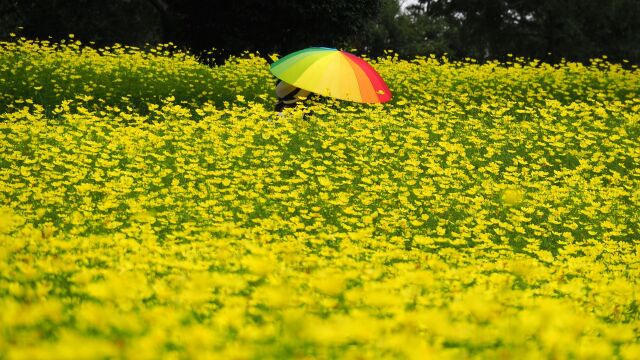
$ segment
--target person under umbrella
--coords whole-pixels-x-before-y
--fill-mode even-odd
[[[305,99],[313,94],[306,90],[301,89],[294,86],[279,79],[276,85],[275,91],[277,98],[278,96],[278,101],[275,105],[274,110],[277,112],[282,112],[286,108],[295,107],[299,101]]]
[[[296,103],[311,92],[318,96],[362,103],[384,103],[392,99],[392,95],[387,85],[374,68],[364,60],[350,53],[333,48],[319,47],[310,47],[287,55],[271,64],[269,69],[272,74],[281,81],[276,85],[276,93],[280,99],[275,108],[283,108]]]

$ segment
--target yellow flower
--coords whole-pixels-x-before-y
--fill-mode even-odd
[[[502,199],[505,204],[510,205],[516,205],[522,202],[524,198],[524,196],[523,192],[517,189],[506,189],[503,193],[502,195]]]
[[[507,62],[451,61],[433,56],[402,61],[392,53],[369,61],[391,87],[395,99],[385,104],[357,104],[328,99],[277,115],[272,110],[273,79],[264,58],[249,53],[212,68],[169,44],[143,50],[120,45],[98,50],[71,40],[58,44],[15,38],[0,44],[0,82],[5,90],[0,96],[0,305],[0,352],[10,358],[45,358],[55,354],[64,358],[251,358],[255,357],[420,358],[638,358],[637,333],[637,229],[640,199],[640,155],[636,140],[640,109],[638,70],[596,58],[591,65],[564,62],[554,65],[510,57]]]

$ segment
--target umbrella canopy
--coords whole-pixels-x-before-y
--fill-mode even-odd
[[[332,48],[312,47],[289,54],[271,65],[270,71],[278,78],[301,89],[322,95],[344,100],[367,103],[383,103],[391,99],[391,92],[381,77],[367,62],[352,54]]]

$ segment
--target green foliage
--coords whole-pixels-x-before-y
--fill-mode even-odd
[[[116,42],[134,46],[171,42],[200,55],[200,62],[221,64],[228,56],[251,52],[284,54],[310,46],[325,46],[341,48],[355,48],[372,56],[383,55],[385,50],[393,50],[404,58],[431,54],[444,55],[457,59],[472,58],[483,61],[493,59],[506,60],[508,53],[555,63],[563,59],[585,62],[592,58],[607,55],[611,61],[640,63],[640,2],[636,0],[482,0],[421,0],[401,10],[400,0],[330,0],[324,1],[256,0],[214,1],[190,0],[75,0],[71,1],[5,0],[0,3],[0,39],[7,39],[12,32],[31,38],[61,40],[71,33],[86,43],[93,42],[98,46],[110,45]]]
[[[118,42],[130,45],[142,46],[146,43],[156,43],[161,41],[162,22],[159,14],[149,0],[111,0],[107,1],[97,0],[49,0],[45,1],[35,0],[2,0],[0,4],[0,13],[4,14],[4,20],[0,14],[0,37],[8,37],[10,32],[17,32],[29,38],[50,39],[57,41],[65,38],[70,34],[74,34],[85,42],[93,42],[98,46],[111,45]]]
[[[98,50],[83,46],[77,41],[70,39],[61,44],[23,40],[16,42],[0,42],[0,88],[5,89],[0,94],[0,111],[23,105],[25,100],[40,106],[49,114],[57,107],[63,105],[75,107],[80,106],[89,110],[113,108],[123,111],[145,114],[149,112],[148,103],[162,105],[168,98],[172,104],[195,107],[208,102],[222,108],[226,102],[235,101],[239,95],[250,101],[259,100],[259,96],[271,89],[272,83],[263,80],[270,78],[266,61],[252,54],[242,58],[232,57],[223,65],[213,68],[200,64],[194,56],[177,50],[170,45],[161,45],[147,52],[133,47],[114,46]]]
[[[179,20],[171,39],[186,45],[197,51],[217,48],[222,55],[237,54],[246,51],[269,53],[277,52],[283,54],[310,46],[325,46],[334,47],[347,46],[350,40],[366,30],[364,25],[379,12],[380,0],[370,0],[352,1],[348,0],[304,1],[287,1],[279,0],[273,1],[251,0],[207,2],[193,0],[179,1],[171,1],[171,8],[178,14]]]
[[[443,20],[439,29],[444,32],[440,36],[451,49],[450,54],[457,58],[468,57],[479,59],[505,59],[509,53],[558,63],[561,58],[584,62],[591,58],[606,55],[616,61],[627,60],[640,63],[640,12],[640,2],[633,0],[565,0],[561,1],[551,0],[524,1],[520,0],[490,0],[486,1],[470,0],[420,0],[417,5],[409,7],[409,13],[415,18],[414,22],[418,28],[424,28],[423,22],[427,19],[438,19]]]
[[[232,57],[223,65],[209,67],[201,64],[196,57],[165,44],[146,51],[131,47],[117,46],[100,49],[87,48],[72,38],[61,44],[28,41],[23,39],[12,42],[0,42],[0,88],[5,89],[0,94],[0,111],[20,108],[29,102],[40,106],[49,114],[64,103],[70,106],[103,111],[107,107],[138,114],[149,114],[148,103],[162,106],[169,97],[171,103],[185,107],[196,108],[208,103],[218,108],[243,102],[258,102],[270,108],[274,101],[273,88],[275,81],[268,69],[267,60],[247,52],[243,57]],[[420,67],[426,59],[420,57],[410,62],[398,62],[394,55],[388,54],[373,61],[386,80],[394,95],[392,103],[399,101],[423,101],[434,96],[450,97],[450,91],[462,91],[465,95],[464,100],[453,97],[451,101],[470,101],[479,106],[497,97],[508,96],[534,106],[544,107],[546,99],[550,98],[565,104],[579,100],[586,101],[590,90],[614,94],[619,98],[630,99],[640,97],[640,87],[637,76],[631,77],[618,65],[613,65],[601,59],[594,59],[589,66],[564,62],[555,66],[512,58],[503,63],[489,62],[482,65],[465,62],[449,62],[445,59],[426,58],[430,62],[443,62],[447,67]],[[416,81],[433,86],[415,86]],[[511,67],[522,69],[516,72],[508,71]],[[478,69],[483,69],[481,79],[477,73]],[[542,90],[545,97],[539,97]]]

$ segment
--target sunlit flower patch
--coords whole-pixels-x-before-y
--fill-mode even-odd
[[[247,55],[215,68],[204,67],[189,55],[157,49],[151,52],[122,47],[98,51],[75,44],[55,45],[17,40],[0,46],[0,358],[303,358],[541,358],[638,359],[640,355],[640,74],[637,67],[614,65],[597,59],[590,65],[563,63],[555,66],[516,59],[508,63],[451,62],[427,57],[409,61],[389,57],[372,61],[395,95],[386,105],[364,105],[324,100],[278,114],[272,112],[272,80],[265,59]]]

